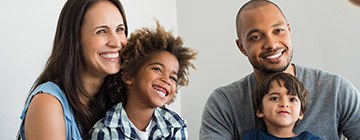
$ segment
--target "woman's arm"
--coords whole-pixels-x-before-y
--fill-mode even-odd
[[[31,101],[26,115],[24,127],[25,129],[25,136],[27,140],[50,140],[48,139],[57,140],[66,140],[66,135],[65,122],[63,110],[61,103],[53,96],[49,94],[44,93],[40,93],[33,97],[32,101]]]

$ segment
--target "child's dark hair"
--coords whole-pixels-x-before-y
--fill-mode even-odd
[[[114,83],[111,88],[110,92],[114,95],[116,95],[112,97],[113,102],[122,102],[126,105],[126,93],[127,91],[126,86],[123,80],[128,79],[135,76],[145,64],[155,56],[160,53],[166,51],[170,53],[176,57],[179,63],[178,77],[177,82],[177,89],[182,86],[186,86],[188,84],[189,68],[190,67],[195,69],[195,66],[189,61],[195,59],[197,52],[190,48],[183,47],[183,43],[182,38],[178,37],[175,38],[170,32],[165,31],[158,21],[156,21],[157,27],[155,31],[145,27],[137,30],[131,34],[126,47],[121,50],[121,68],[119,73],[115,76]],[[173,98],[170,103],[173,102]]]
[[[269,93],[269,89],[271,88],[271,83],[276,82],[280,85],[282,81],[283,82],[285,87],[288,91],[288,94],[298,96],[299,99],[301,104],[301,113],[305,113],[305,112],[307,105],[307,98],[308,92],[300,81],[295,77],[289,74],[280,72],[281,73],[275,73],[268,76],[262,81],[256,85],[256,86],[253,91],[252,96],[253,105],[255,112],[258,111],[263,111],[263,105],[262,101],[265,95]]]

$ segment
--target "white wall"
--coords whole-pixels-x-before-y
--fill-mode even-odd
[[[208,97],[215,88],[228,84],[252,72],[252,68],[247,59],[240,52],[236,46],[235,41],[236,37],[235,24],[235,17],[239,8],[247,1],[245,0],[180,0],[177,2],[178,10],[178,34],[184,36],[187,46],[196,48],[200,53],[196,63],[198,70],[193,72],[190,78],[190,86],[183,91],[181,103],[182,114],[187,120],[189,127],[190,139],[198,139],[198,134],[200,126],[203,107]],[[327,1],[315,0],[293,1],[287,0],[274,0],[283,10],[291,26],[293,46],[295,50],[293,62],[306,66],[320,69],[334,73],[340,74],[352,81],[355,86],[360,90],[360,48],[358,43],[360,30],[360,7],[356,7],[352,5],[346,0],[325,0]]]
[[[171,108],[180,113],[187,121],[189,128],[190,139],[198,139],[198,135],[203,107],[210,93],[216,88],[239,79],[252,71],[251,66],[246,59],[239,51],[236,46],[235,17],[238,10],[245,0],[177,0],[156,0],[152,1],[146,0],[121,0],[125,8],[128,20],[130,33],[137,28],[144,26],[156,27],[152,18],[158,18],[166,29],[174,30],[174,33],[184,37],[185,46],[194,48],[200,52],[196,62],[197,70],[191,71],[190,86],[181,88],[181,94]],[[0,108],[2,113],[0,117],[0,139],[14,139],[20,122],[19,117],[29,89],[42,70],[51,50],[57,19],[65,0],[46,0],[28,1],[22,0],[20,1],[3,1],[0,6],[0,24],[2,28],[0,36],[0,48],[2,52],[0,56]],[[275,0],[283,10],[287,17],[292,29],[293,46],[295,50],[294,61],[299,64],[343,75],[351,81],[360,90],[360,54],[360,48],[357,42],[360,31],[360,7],[355,7],[345,0],[327,0],[325,4],[320,1],[293,1]]]
[[[0,56],[0,109],[0,139],[9,140],[14,139],[18,130],[20,122],[19,116],[23,108],[25,100],[32,85],[43,69],[47,59],[50,54],[58,17],[62,7],[66,0],[46,0],[26,1],[28,0],[14,1],[2,1],[0,5],[0,23],[1,27],[0,42],[0,49],[2,53]],[[163,26],[169,30],[173,30],[175,35],[177,32],[176,0],[155,0],[157,2],[145,0],[121,0],[125,9],[128,21],[129,29],[129,33],[142,26],[155,27],[154,18],[158,19]],[[180,113],[180,97],[170,106],[174,110]]]
[[[0,36],[0,49],[2,53],[0,56],[1,73],[0,71],[0,107],[1,111],[0,122],[0,139],[15,139],[16,133],[19,127],[19,117],[29,90],[35,80],[41,71],[51,50],[51,46],[55,32],[55,26],[57,18],[60,12],[60,9],[64,2],[59,0],[55,1],[40,0],[34,1],[23,1],[2,1],[0,8],[0,23],[2,30]]]

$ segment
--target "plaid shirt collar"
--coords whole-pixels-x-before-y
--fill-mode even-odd
[[[170,130],[175,128],[179,128],[186,127],[186,125],[184,121],[179,115],[174,112],[171,111],[164,107],[159,107],[155,109],[152,121],[152,126],[150,126],[150,135],[153,135],[167,137],[171,134]],[[118,103],[117,105],[112,108],[107,112],[105,117],[104,120],[104,124],[106,127],[113,128],[121,128],[124,133],[126,137],[132,138],[137,136],[135,130],[131,127],[130,120],[127,115],[124,108],[123,109],[122,103]],[[155,130],[159,130],[160,131],[155,131]]]

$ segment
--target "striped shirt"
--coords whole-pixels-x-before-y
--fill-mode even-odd
[[[105,117],[97,122],[93,127],[90,133],[91,135],[91,139],[96,140],[111,140],[109,139],[116,140],[138,140],[140,139],[135,130],[131,125],[131,123],[121,103],[119,103],[113,107],[106,113]],[[154,112],[152,120],[150,124],[150,131],[148,140],[186,140],[188,136],[186,125],[184,120],[176,113],[164,107],[158,107]]]

